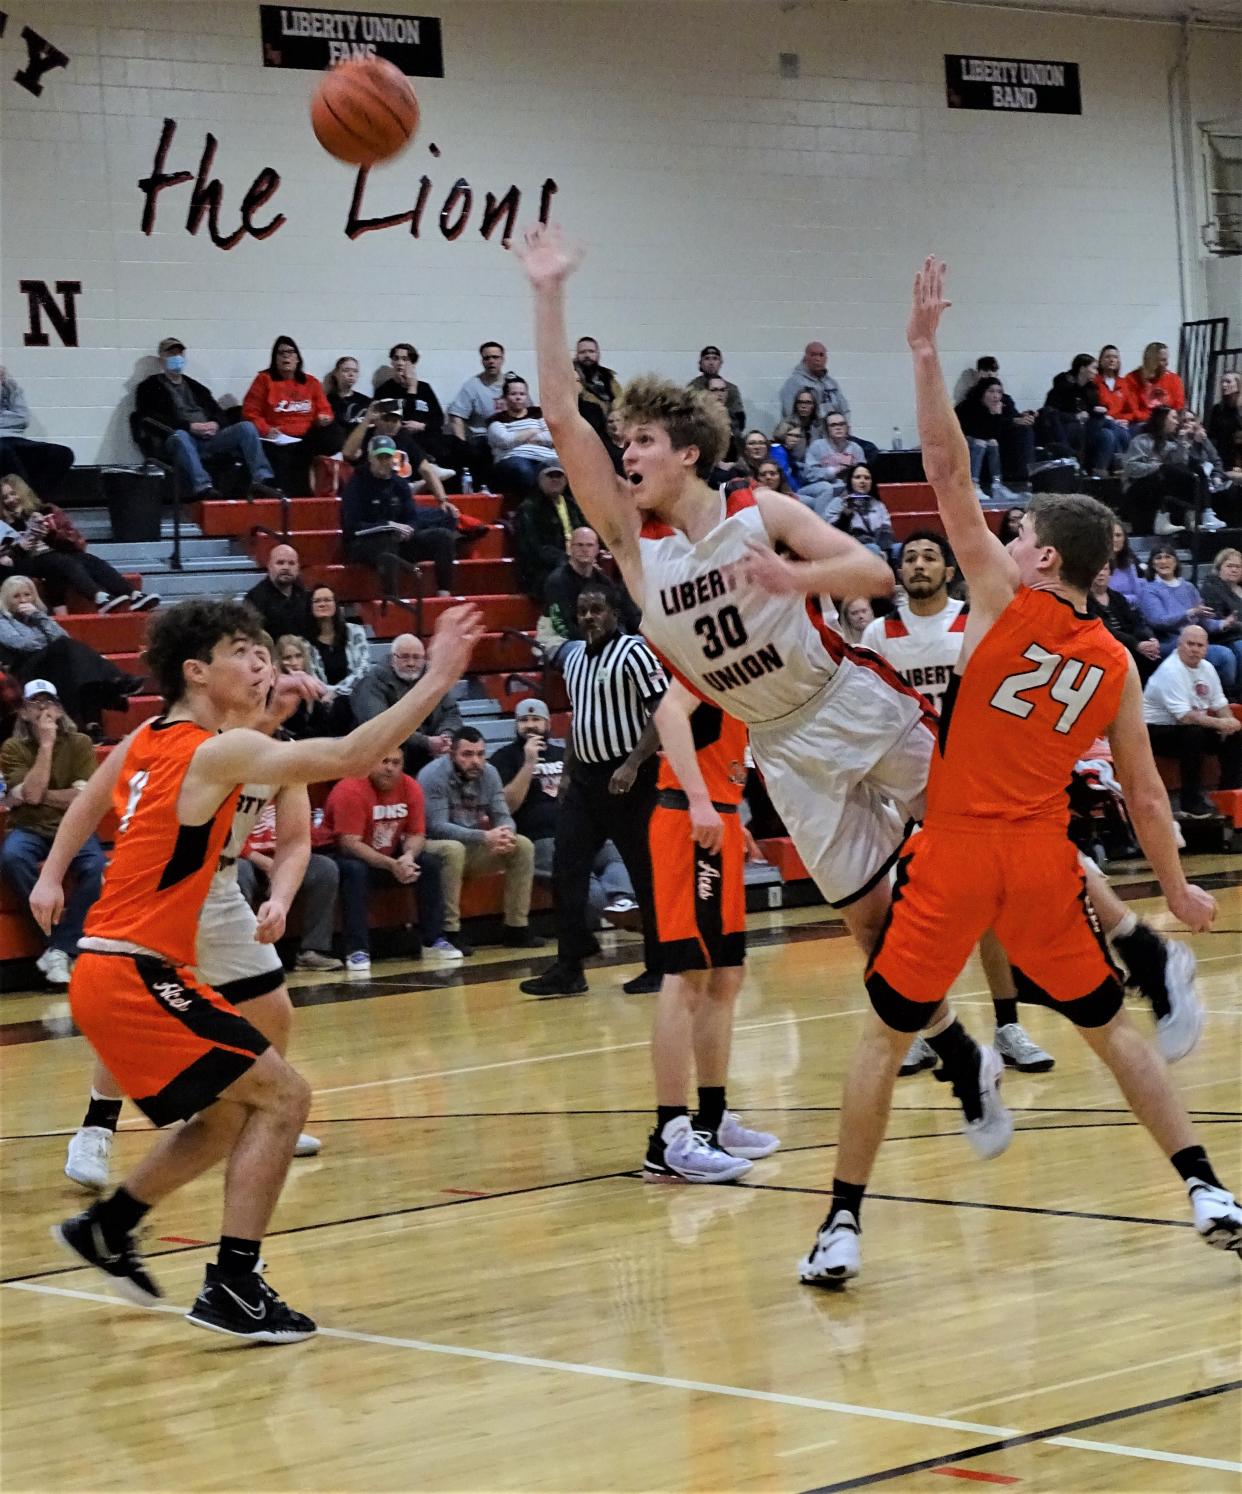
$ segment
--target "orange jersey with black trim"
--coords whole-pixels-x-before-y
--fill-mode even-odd
[[[955,675],[942,705],[938,749],[931,764],[925,823],[976,824],[1044,821],[1063,830],[1068,824],[1068,789],[1074,765],[1115,719],[1130,665],[1127,652],[1098,619],[1079,614],[1068,601],[1050,592],[1021,587],[1007,608],[982,637],[961,675]]]
[[[696,707],[690,718],[697,759],[709,796],[714,803],[736,805],[741,801],[746,778],[745,758],[749,735],[745,724],[728,715],[719,706],[703,703]],[[661,756],[657,785],[659,789],[678,790],[682,787],[667,759]]]
[[[216,734],[190,721],[167,721],[161,718],[140,727],[130,744],[112,798],[120,826],[101,892],[86,921],[84,935],[136,944],[179,966],[193,965],[200,912],[233,821],[241,784],[228,794],[208,821],[192,827],[178,821],[177,804],[183,780],[197,748]]]

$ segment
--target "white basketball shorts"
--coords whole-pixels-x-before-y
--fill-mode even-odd
[[[256,942],[257,918],[242,894],[235,878],[214,879],[204,904],[198,927],[195,970],[201,980],[235,1004],[254,998],[276,989],[284,982],[284,971],[274,945]]]

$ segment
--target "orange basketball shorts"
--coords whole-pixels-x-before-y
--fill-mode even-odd
[[[76,962],[68,994],[74,1021],[125,1092],[157,1127],[188,1118],[212,1103],[269,1047],[269,1042],[216,991],[197,982],[192,973],[152,957],[83,951]]]
[[[733,806],[726,806],[722,814],[725,835],[719,853],[709,853],[691,839],[689,810],[666,803],[672,796],[662,791],[649,823],[649,838],[657,928],[663,971],[674,975],[685,971],[739,966],[745,963],[744,847],[741,822]]]
[[[913,1032],[925,1024],[930,1009],[944,997],[982,935],[994,929],[1015,971],[1022,999],[1055,1006],[1081,1027],[1103,1026],[1121,1006],[1123,989],[1087,893],[1076,850],[1061,830],[1032,830],[1029,825],[999,831],[934,827],[917,830],[907,841],[898,860],[891,912],[867,969],[867,987],[874,1009],[890,1027]]]

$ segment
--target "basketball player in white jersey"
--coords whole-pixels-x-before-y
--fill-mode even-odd
[[[907,682],[928,697],[938,712],[962,650],[967,614],[964,603],[948,595],[956,570],[946,538],[931,530],[919,530],[907,536],[902,547],[899,575],[908,600],[887,617],[878,618],[865,629],[859,644],[885,657]],[[1185,1057],[1198,1039],[1203,1011],[1194,990],[1195,960],[1189,946],[1163,938],[1127,908],[1089,857],[1081,857],[1091,900],[1103,930],[1127,968],[1131,984],[1151,1003],[1156,1019],[1156,1043],[1168,1063]],[[1004,951],[990,934],[980,944],[980,954],[991,990],[996,1019],[995,1050],[1006,1064],[1023,1072],[1047,1072],[1055,1061],[1029,1038],[1017,1020],[1017,990]],[[937,1057],[925,1039],[917,1035],[899,1071],[903,1077],[937,1065]]]
[[[854,653],[821,619],[816,594],[884,596],[894,587],[887,563],[789,497],[769,490],[720,492],[705,481],[728,441],[728,418],[719,403],[652,376],[630,383],[623,402],[627,436],[621,478],[592,428],[580,417],[563,313],[564,283],[579,261],[553,225],[528,231],[518,252],[534,292],[541,405],[576,498],[617,561],[627,586],[643,611],[643,630],[678,677],[697,694],[749,725],[752,751],[772,800],[812,877],[866,951],[873,947],[889,906],[888,877],[908,820],[920,817],[933,743],[934,720],[923,699],[876,656]],[[705,817],[691,813],[692,834],[719,832],[710,804]],[[800,559],[779,559],[778,544]],[[692,756],[687,769],[701,780]]]
[[[277,791],[268,785],[245,784],[199,919],[196,970],[200,978],[243,1009],[245,1017],[284,1054],[292,1020],[292,1007],[275,943],[283,936],[287,912],[302,883],[310,852],[310,804],[305,785],[287,786]],[[82,1187],[102,1190],[107,1186],[111,1148],[122,1105],[121,1091],[106,1067],[96,1060],[84,1123],[70,1140],[64,1173]],[[236,861],[261,811],[274,797],[276,816],[276,843],[269,895],[256,914],[239,890]],[[273,685],[280,688],[260,715],[228,724],[273,732],[306,698],[323,692],[310,677],[294,673],[276,676],[273,669]],[[110,808],[113,782],[125,755],[122,742],[93,778],[100,822]],[[295,1156],[312,1156],[322,1148],[319,1139],[303,1132],[295,1148]]]

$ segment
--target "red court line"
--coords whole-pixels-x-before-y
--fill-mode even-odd
[[[482,1192],[471,1190],[449,1188],[439,1190],[443,1193],[460,1196],[471,1197],[484,1197],[489,1196],[486,1192]]]
[[[945,1467],[939,1467],[927,1471],[938,1474],[957,1477],[969,1480],[1005,1485],[1016,1484],[1022,1481],[1019,1477],[995,1474],[963,1468]]]
[[[163,1237],[158,1237],[159,1241],[190,1246],[201,1246],[206,1245],[210,1242],[203,1240],[194,1238],[177,1236],[167,1236]]]

